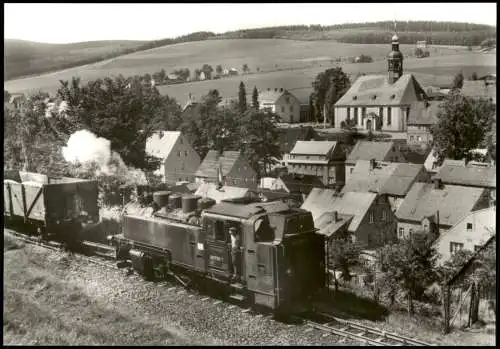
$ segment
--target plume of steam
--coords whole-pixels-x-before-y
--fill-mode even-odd
[[[112,175],[117,175],[128,180],[127,182],[139,184],[146,184],[147,180],[144,172],[137,169],[127,167],[119,154],[111,150],[110,141],[102,137],[98,137],[88,130],[79,130],[72,134],[67,142],[67,146],[62,148],[62,153],[66,161],[75,164],[79,164],[84,166],[88,166],[94,163],[98,165],[97,174]]]

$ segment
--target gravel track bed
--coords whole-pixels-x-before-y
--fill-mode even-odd
[[[87,295],[118,311],[125,311],[132,316],[136,315],[167,325],[170,331],[173,327],[178,335],[192,340],[200,345],[350,345],[354,344],[359,345],[357,341],[347,340],[333,334],[325,335],[322,331],[312,330],[306,325],[290,325],[273,320],[270,316],[264,316],[246,313],[239,307],[231,307],[229,303],[221,302],[213,298],[203,299],[207,297],[191,291],[187,292],[172,283],[157,283],[147,282],[137,275],[126,276],[124,270],[112,270],[79,258],[68,256],[62,253],[49,251],[35,246],[29,246],[30,252],[40,254],[40,261],[63,279],[81,287]],[[175,286],[175,290],[170,289]]]

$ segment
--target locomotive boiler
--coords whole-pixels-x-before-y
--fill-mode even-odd
[[[266,308],[279,313],[293,311],[295,305],[303,305],[316,292],[324,286],[324,238],[315,232],[312,216],[310,212],[290,206],[281,202],[251,202],[247,199],[233,199],[216,204],[213,200],[188,195],[182,196],[168,192],[154,194],[157,211],[149,216],[126,214],[122,216],[122,234],[108,237],[116,249],[117,257],[122,260],[130,260],[134,269],[145,277],[152,279],[170,274],[198,285],[203,284],[223,290],[227,296],[258,307]],[[239,233],[241,258],[235,261],[231,256],[230,230]],[[240,282],[234,282],[231,277],[234,263],[239,263],[241,278]]]

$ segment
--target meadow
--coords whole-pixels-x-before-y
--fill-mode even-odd
[[[206,63],[216,67],[219,63],[224,67],[241,69],[243,64],[249,64],[250,74],[214,80],[187,83],[183,84],[158,86],[160,92],[175,98],[181,103],[185,102],[189,93],[199,97],[207,93],[209,89],[218,89],[223,97],[236,97],[239,82],[243,81],[250,93],[254,86],[261,90],[269,88],[285,88],[296,94],[301,101],[307,102],[308,96],[312,89],[311,84],[315,76],[326,69],[338,65],[353,78],[360,73],[372,74],[385,73],[387,64],[385,58],[390,50],[390,44],[379,45],[345,44],[327,40],[313,41],[278,39],[231,39],[229,40],[209,40],[176,44],[125,55],[97,63],[32,77],[4,82],[4,88],[11,93],[30,93],[41,89],[54,94],[60,84],[58,80],[70,80],[72,76],[78,76],[85,82],[96,78],[121,74],[126,76],[156,72],[163,68],[169,73],[175,69],[187,67],[192,71]],[[401,50],[405,56],[404,66],[406,72],[413,72],[423,85],[445,84],[451,82],[454,75],[464,68],[475,71],[479,74],[496,72],[496,55],[468,52],[466,47],[433,46],[430,50],[432,57],[421,59],[413,57],[414,45],[401,45]],[[371,63],[355,64],[347,63],[347,58],[357,56],[361,54],[370,55],[375,61]]]

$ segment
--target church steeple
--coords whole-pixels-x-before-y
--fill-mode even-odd
[[[396,33],[396,21],[394,24],[394,34],[392,38],[392,50],[389,54],[388,59],[388,71],[389,83],[392,84],[396,82],[403,74],[403,56],[399,49],[399,39]]]

